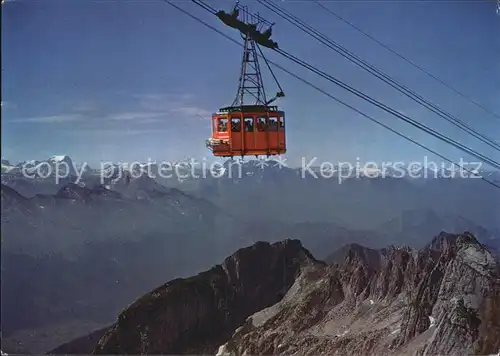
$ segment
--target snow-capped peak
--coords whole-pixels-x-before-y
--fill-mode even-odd
[[[47,160],[53,162],[71,161],[72,161],[70,157],[66,155],[53,155]]]

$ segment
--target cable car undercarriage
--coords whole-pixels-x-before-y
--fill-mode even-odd
[[[276,42],[270,40],[272,23],[266,31],[260,31],[259,28],[268,23],[257,14],[249,14],[247,8],[237,4],[230,15],[221,10],[215,14],[227,25],[240,31],[244,42],[244,48],[237,94],[231,106],[222,108],[211,116],[212,135],[206,142],[207,147],[211,150],[214,156],[225,157],[243,156],[280,155],[286,153],[285,120],[285,112],[278,110],[278,106],[268,106],[279,97],[284,97],[283,91],[261,50],[259,45],[274,49],[278,47]],[[267,100],[262,79],[258,58],[257,49],[263,58],[279,89],[278,93],[272,99]],[[245,96],[251,96],[255,99],[252,104],[248,104]],[[243,16],[243,21],[238,19],[239,15]]]

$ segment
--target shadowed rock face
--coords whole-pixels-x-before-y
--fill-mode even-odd
[[[275,244],[257,243],[250,247],[239,250],[222,263],[207,271],[187,279],[176,279],[147,294],[124,310],[119,316],[117,321],[100,340],[93,353],[99,354],[134,354],[215,353],[219,345],[227,340],[236,328],[243,324],[248,316],[279,301],[294,282],[303,267],[309,265],[324,265],[314,259],[298,240],[286,240]]]
[[[498,263],[486,249],[470,234],[450,235],[443,233],[424,249],[417,251],[406,248],[392,248],[375,251],[356,245],[346,247],[336,256],[337,260],[343,255],[343,262],[328,266],[312,265],[303,270],[284,298],[278,303],[249,317],[244,326],[237,330],[229,341],[220,347],[218,355],[265,354],[314,355],[318,354],[347,355],[395,354],[400,355],[437,355],[494,354],[500,350],[500,285]]]
[[[207,353],[221,355],[283,354],[292,355],[405,355],[409,356],[495,354],[500,350],[500,265],[488,250],[469,234],[453,235],[442,233],[424,248],[418,251],[407,247],[393,247],[377,250],[354,244],[346,246],[331,256],[333,262],[329,265],[315,260],[295,239],[272,244],[261,243],[239,250],[219,265],[194,277],[174,280],[149,293],[125,309],[93,349],[95,354],[196,354]],[[69,344],[63,350],[79,351]]]
[[[48,352],[48,354],[91,354],[95,346],[108,329],[107,327],[105,328],[99,329],[87,335],[80,337],[69,342],[61,345],[51,351]]]

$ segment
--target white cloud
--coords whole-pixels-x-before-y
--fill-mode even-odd
[[[190,98],[184,95],[164,94],[137,94],[132,96],[137,99],[138,99],[140,107],[145,110],[150,111],[169,111],[172,107],[177,105]]]
[[[181,93],[183,94],[175,93],[145,93],[141,94],[134,94],[131,96],[138,99],[149,100],[160,100],[164,101],[179,100],[187,100],[192,99],[196,96],[195,95],[190,93]]]
[[[173,108],[172,111],[186,116],[195,116],[204,118],[208,118],[212,116],[212,112],[198,107],[192,106],[181,106],[179,107]]]
[[[200,107],[194,103],[196,98],[195,94],[189,93],[175,94],[167,93],[169,94],[161,93],[150,93],[148,94],[136,94],[132,96],[139,100],[139,104],[145,111],[155,111],[168,112],[175,115],[181,115],[184,117],[210,117],[212,113],[211,111]]]
[[[73,130],[69,133],[74,135],[81,136],[93,136],[109,138],[110,137],[136,136],[137,135],[146,135],[163,134],[167,133],[172,132],[172,129],[130,129],[126,128],[118,129],[99,129],[85,129]]]
[[[193,101],[194,95],[186,93],[187,94],[140,94],[132,95],[132,97],[138,99],[138,109],[122,112],[115,112],[101,116],[94,112],[97,108],[93,102],[87,101],[83,101],[79,102],[72,108],[72,112],[66,114],[46,116],[40,116],[12,119],[8,121],[15,123],[34,123],[53,124],[78,121],[93,122],[98,122],[101,128],[105,122],[109,123],[114,122],[130,123],[130,125],[166,122],[168,120],[173,120],[177,121],[181,118],[184,123],[202,119],[210,119],[212,112],[196,105]],[[8,103],[2,102],[2,110]]]
[[[18,123],[58,123],[71,122],[81,120],[83,116],[76,114],[62,114],[64,115],[47,116],[43,116],[24,118],[20,118],[11,120],[11,122]]]
[[[142,122],[149,119],[149,122],[156,121],[151,119],[165,118],[170,114],[166,112],[124,112],[122,113],[118,113],[112,114],[107,116],[108,119],[116,121],[127,121],[136,120]]]

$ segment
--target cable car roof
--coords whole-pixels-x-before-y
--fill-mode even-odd
[[[283,111],[278,110],[277,106],[252,105],[244,105],[242,106],[230,106],[222,108],[221,107],[217,113],[218,114],[222,114],[234,112],[240,112],[244,113],[246,112],[250,113],[261,112],[278,112],[282,113]]]

